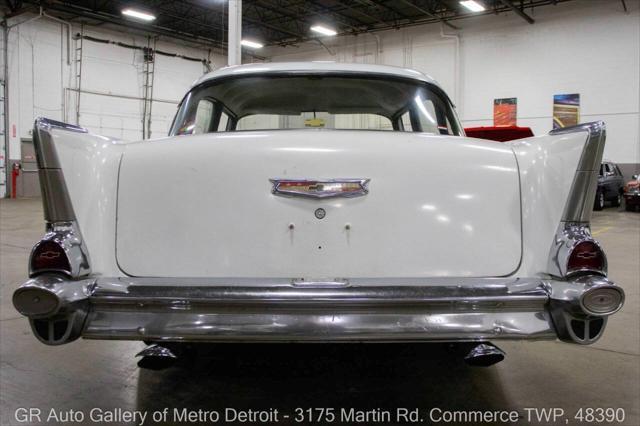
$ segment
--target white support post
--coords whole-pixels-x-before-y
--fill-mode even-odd
[[[242,19],[242,0],[229,0],[228,7],[229,7],[228,16],[228,65],[240,65],[242,57],[241,54],[241,49]]]

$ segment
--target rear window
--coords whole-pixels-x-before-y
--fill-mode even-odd
[[[451,103],[441,90],[433,85],[415,80],[373,76],[369,77],[344,75],[293,74],[285,75],[234,77],[229,79],[213,80],[195,88],[182,100],[170,134],[177,135],[234,131],[302,129],[337,129],[423,132],[444,135],[461,135],[461,129]]]

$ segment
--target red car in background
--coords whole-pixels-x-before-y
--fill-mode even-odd
[[[464,129],[466,136],[470,137],[504,142],[534,136],[533,132],[529,127],[507,126],[489,126],[485,127],[472,127]]]
[[[635,174],[637,175],[633,175],[632,180],[626,183],[624,189],[625,207],[627,211],[636,210],[640,205],[640,175]]]

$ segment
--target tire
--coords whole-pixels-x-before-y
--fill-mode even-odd
[[[616,198],[612,201],[612,205],[615,207],[619,207],[622,203],[622,195],[619,193],[618,193]]]
[[[602,192],[597,192],[596,197],[594,204],[594,210],[599,211],[603,209],[605,205],[605,200],[604,193]]]

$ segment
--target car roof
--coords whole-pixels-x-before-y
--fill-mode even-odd
[[[273,73],[285,73],[289,72],[296,73],[316,73],[336,72],[379,75],[381,74],[396,77],[408,78],[433,84],[439,87],[441,86],[431,77],[417,70],[386,65],[361,64],[353,63],[344,63],[328,61],[311,61],[309,62],[285,62],[257,63],[224,67],[208,73],[199,78],[194,84],[195,86],[207,81],[230,76],[263,75]]]

